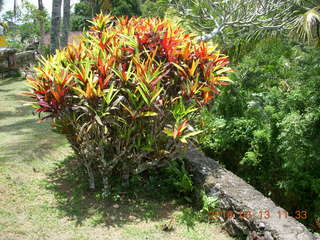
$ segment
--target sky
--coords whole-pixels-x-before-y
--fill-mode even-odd
[[[4,0],[4,5],[2,11],[0,12],[0,16],[1,15],[7,11],[9,10],[13,10],[14,2],[14,0]],[[52,6],[52,0],[42,0],[43,2],[44,8],[46,8],[46,9],[51,16]],[[27,0],[36,6],[38,6],[38,0]],[[79,0],[71,0],[71,6],[75,3],[79,2]],[[18,5],[21,4],[21,0],[17,0],[17,3]]]

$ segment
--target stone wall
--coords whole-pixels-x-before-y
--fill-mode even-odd
[[[0,72],[4,72],[15,68],[15,55],[17,51],[16,49],[3,47],[1,48],[0,49]]]
[[[22,52],[17,52],[17,50],[12,48],[0,48],[0,73],[6,73],[12,71],[16,71],[20,68],[26,66],[28,66],[36,61],[37,56],[37,52],[35,50],[31,50]]]
[[[204,187],[208,195],[218,197],[220,202],[219,211],[212,212],[212,218],[218,218],[223,221],[225,230],[232,236],[237,236],[246,235],[248,240],[316,240],[320,239],[318,235],[311,234],[305,226],[298,222],[295,218],[288,216],[286,211],[282,208],[276,205],[273,201],[268,198],[231,172],[223,168],[215,161],[207,157],[200,151],[192,147],[190,147],[185,155],[185,157],[194,177],[196,182]]]
[[[16,53],[16,65],[18,68],[20,67],[34,63],[36,61],[37,53],[37,52],[33,50],[28,50],[30,51],[27,51]]]

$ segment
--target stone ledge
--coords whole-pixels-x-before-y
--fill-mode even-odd
[[[313,234],[302,224],[292,217],[286,215],[286,211],[283,208],[276,206],[274,202],[255,189],[233,173],[223,168],[215,161],[207,157],[200,151],[191,146],[184,157],[189,165],[196,182],[204,187],[208,196],[217,196],[219,199],[221,212],[219,211],[221,218],[224,222],[224,227],[229,234],[233,236],[248,235],[247,240],[318,240],[319,236]],[[223,214],[228,212],[230,215]],[[231,218],[230,212],[233,216]]]
[[[20,52],[16,53],[16,63],[17,67],[20,67],[25,65],[30,64],[36,61],[36,51],[34,50],[27,50],[29,51]]]
[[[16,71],[20,68],[26,66],[27,66],[37,61],[37,52],[36,50],[32,50],[21,52],[17,52],[17,50],[12,48],[0,48],[0,73],[7,73],[11,71]]]

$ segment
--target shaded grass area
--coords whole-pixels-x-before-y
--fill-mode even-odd
[[[102,224],[109,227],[114,226],[121,226],[132,220],[137,219],[145,221],[153,221],[166,218],[177,208],[176,202],[172,199],[167,198],[165,199],[158,198],[160,193],[153,195],[144,193],[143,189],[124,191],[118,191],[107,198],[102,197],[101,191],[99,189],[95,191],[88,191],[88,187],[87,178],[84,172],[78,166],[75,158],[71,156],[58,163],[53,171],[49,173],[46,188],[54,192],[55,196],[59,203],[58,208],[75,220],[77,225],[81,225],[89,218],[98,213],[100,217],[94,220],[96,224]]]
[[[23,91],[28,91],[23,80],[19,78],[0,79],[0,89],[2,90],[0,93],[0,162],[4,164],[7,162],[13,163],[13,162],[17,163],[34,159],[37,156],[43,156],[53,150],[62,145],[66,145],[66,141],[60,136],[52,133],[49,129],[49,122],[41,123],[42,124],[36,122],[36,117],[32,115],[32,108],[29,106],[22,105],[23,101],[31,101],[24,96],[18,95]]]
[[[174,196],[162,191],[160,186],[143,181],[136,189],[130,189],[114,194],[107,199],[102,197],[100,191],[88,191],[86,177],[79,167],[75,158],[65,139],[51,131],[49,122],[41,123],[36,123],[36,117],[31,114],[31,107],[22,105],[21,101],[28,100],[16,94],[26,89],[22,80],[17,78],[0,79],[0,240],[33,239],[65,239],[74,240],[97,239],[127,239],[131,240],[154,239],[217,239],[222,240],[231,239],[222,231],[220,226],[198,221],[197,212],[187,205],[181,205]],[[173,231],[164,231],[168,226],[172,226]]]

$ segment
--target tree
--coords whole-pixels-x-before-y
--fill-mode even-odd
[[[275,30],[280,31],[284,29],[293,21],[292,6],[288,0],[259,0],[220,0],[216,1],[198,0],[191,1],[187,0],[172,0],[171,4],[177,9],[177,13],[183,18],[189,21],[191,26],[196,30],[201,33],[201,39],[204,40],[217,39],[217,38],[223,42],[230,40],[236,36],[245,37],[254,36],[264,31]]]
[[[112,7],[112,0],[79,0],[81,1],[77,4],[81,3],[85,3],[89,5],[90,6],[91,14],[91,18],[92,18],[97,14],[101,12],[105,14],[111,11]]]
[[[75,4],[74,7],[74,11],[71,15],[71,30],[74,31],[82,31],[84,28],[85,30],[89,28],[90,24],[88,21],[88,20],[92,19],[92,8],[91,4],[87,1],[82,1],[80,2]]]
[[[92,17],[93,17],[100,12],[105,13],[110,12],[112,8],[112,0],[89,0],[89,1],[91,5],[92,13]]]
[[[59,48],[60,46],[59,42],[60,30],[61,12],[61,8],[62,0],[53,0],[52,3],[52,15],[51,22],[50,41],[50,52],[53,53],[54,53],[55,49]]]
[[[293,25],[292,33],[291,35],[295,38],[309,44],[320,46],[320,8],[319,1],[313,0],[310,1],[296,0],[298,17],[297,15]]]
[[[202,41],[213,40],[218,41],[225,46],[236,44],[238,39],[258,39],[270,32],[279,33],[286,33],[290,32],[294,33],[295,38],[311,43],[316,43],[320,44],[319,37],[320,39],[320,8],[318,0],[230,0],[218,0],[214,1],[198,0],[170,0],[170,5],[177,9],[178,15],[189,23],[192,28],[200,33]]]
[[[0,11],[2,11],[3,5],[3,0],[0,0]]]
[[[40,49],[41,49],[44,43],[45,28],[44,18],[45,16],[44,8],[42,0],[38,0],[39,19],[38,19],[40,27],[40,37],[39,41],[40,45]]]
[[[0,0],[0,13],[2,11],[3,5],[3,0]],[[2,27],[4,30],[4,27],[3,24],[4,26],[3,22],[0,22],[0,29]],[[1,37],[0,36],[0,38],[1,38]]]
[[[112,0],[112,14],[116,16],[140,16],[141,14],[140,5],[140,1],[138,0]]]
[[[168,0],[155,0],[157,1],[151,0],[147,0],[141,4],[141,8],[142,16],[145,17],[164,17],[167,9],[168,7]]]
[[[17,2],[18,1],[14,0],[14,8],[13,9],[14,15],[16,18],[17,12]]]
[[[67,45],[68,43],[68,38],[70,26],[70,0],[64,0],[63,3],[64,10],[63,15],[63,29],[61,43],[61,47],[63,47]]]
[[[105,14],[110,12],[112,7],[112,5],[111,0],[81,0],[80,2],[75,4],[74,9],[74,13],[71,14],[71,27],[72,31],[82,31],[84,28],[85,30],[89,28],[90,24],[90,23],[87,21],[92,19],[96,14],[100,12],[105,13]]]
[[[38,7],[27,1],[23,1],[23,3],[17,7],[17,13],[15,16],[13,11],[8,11],[3,14],[2,17],[4,23],[9,26],[8,31],[7,29],[7,34],[10,40],[8,40],[9,46],[20,48],[24,48],[28,44],[36,40],[41,40],[43,33],[48,32],[49,30],[49,23],[48,14],[45,9],[39,11],[39,7]],[[40,25],[43,23],[43,26]]]

